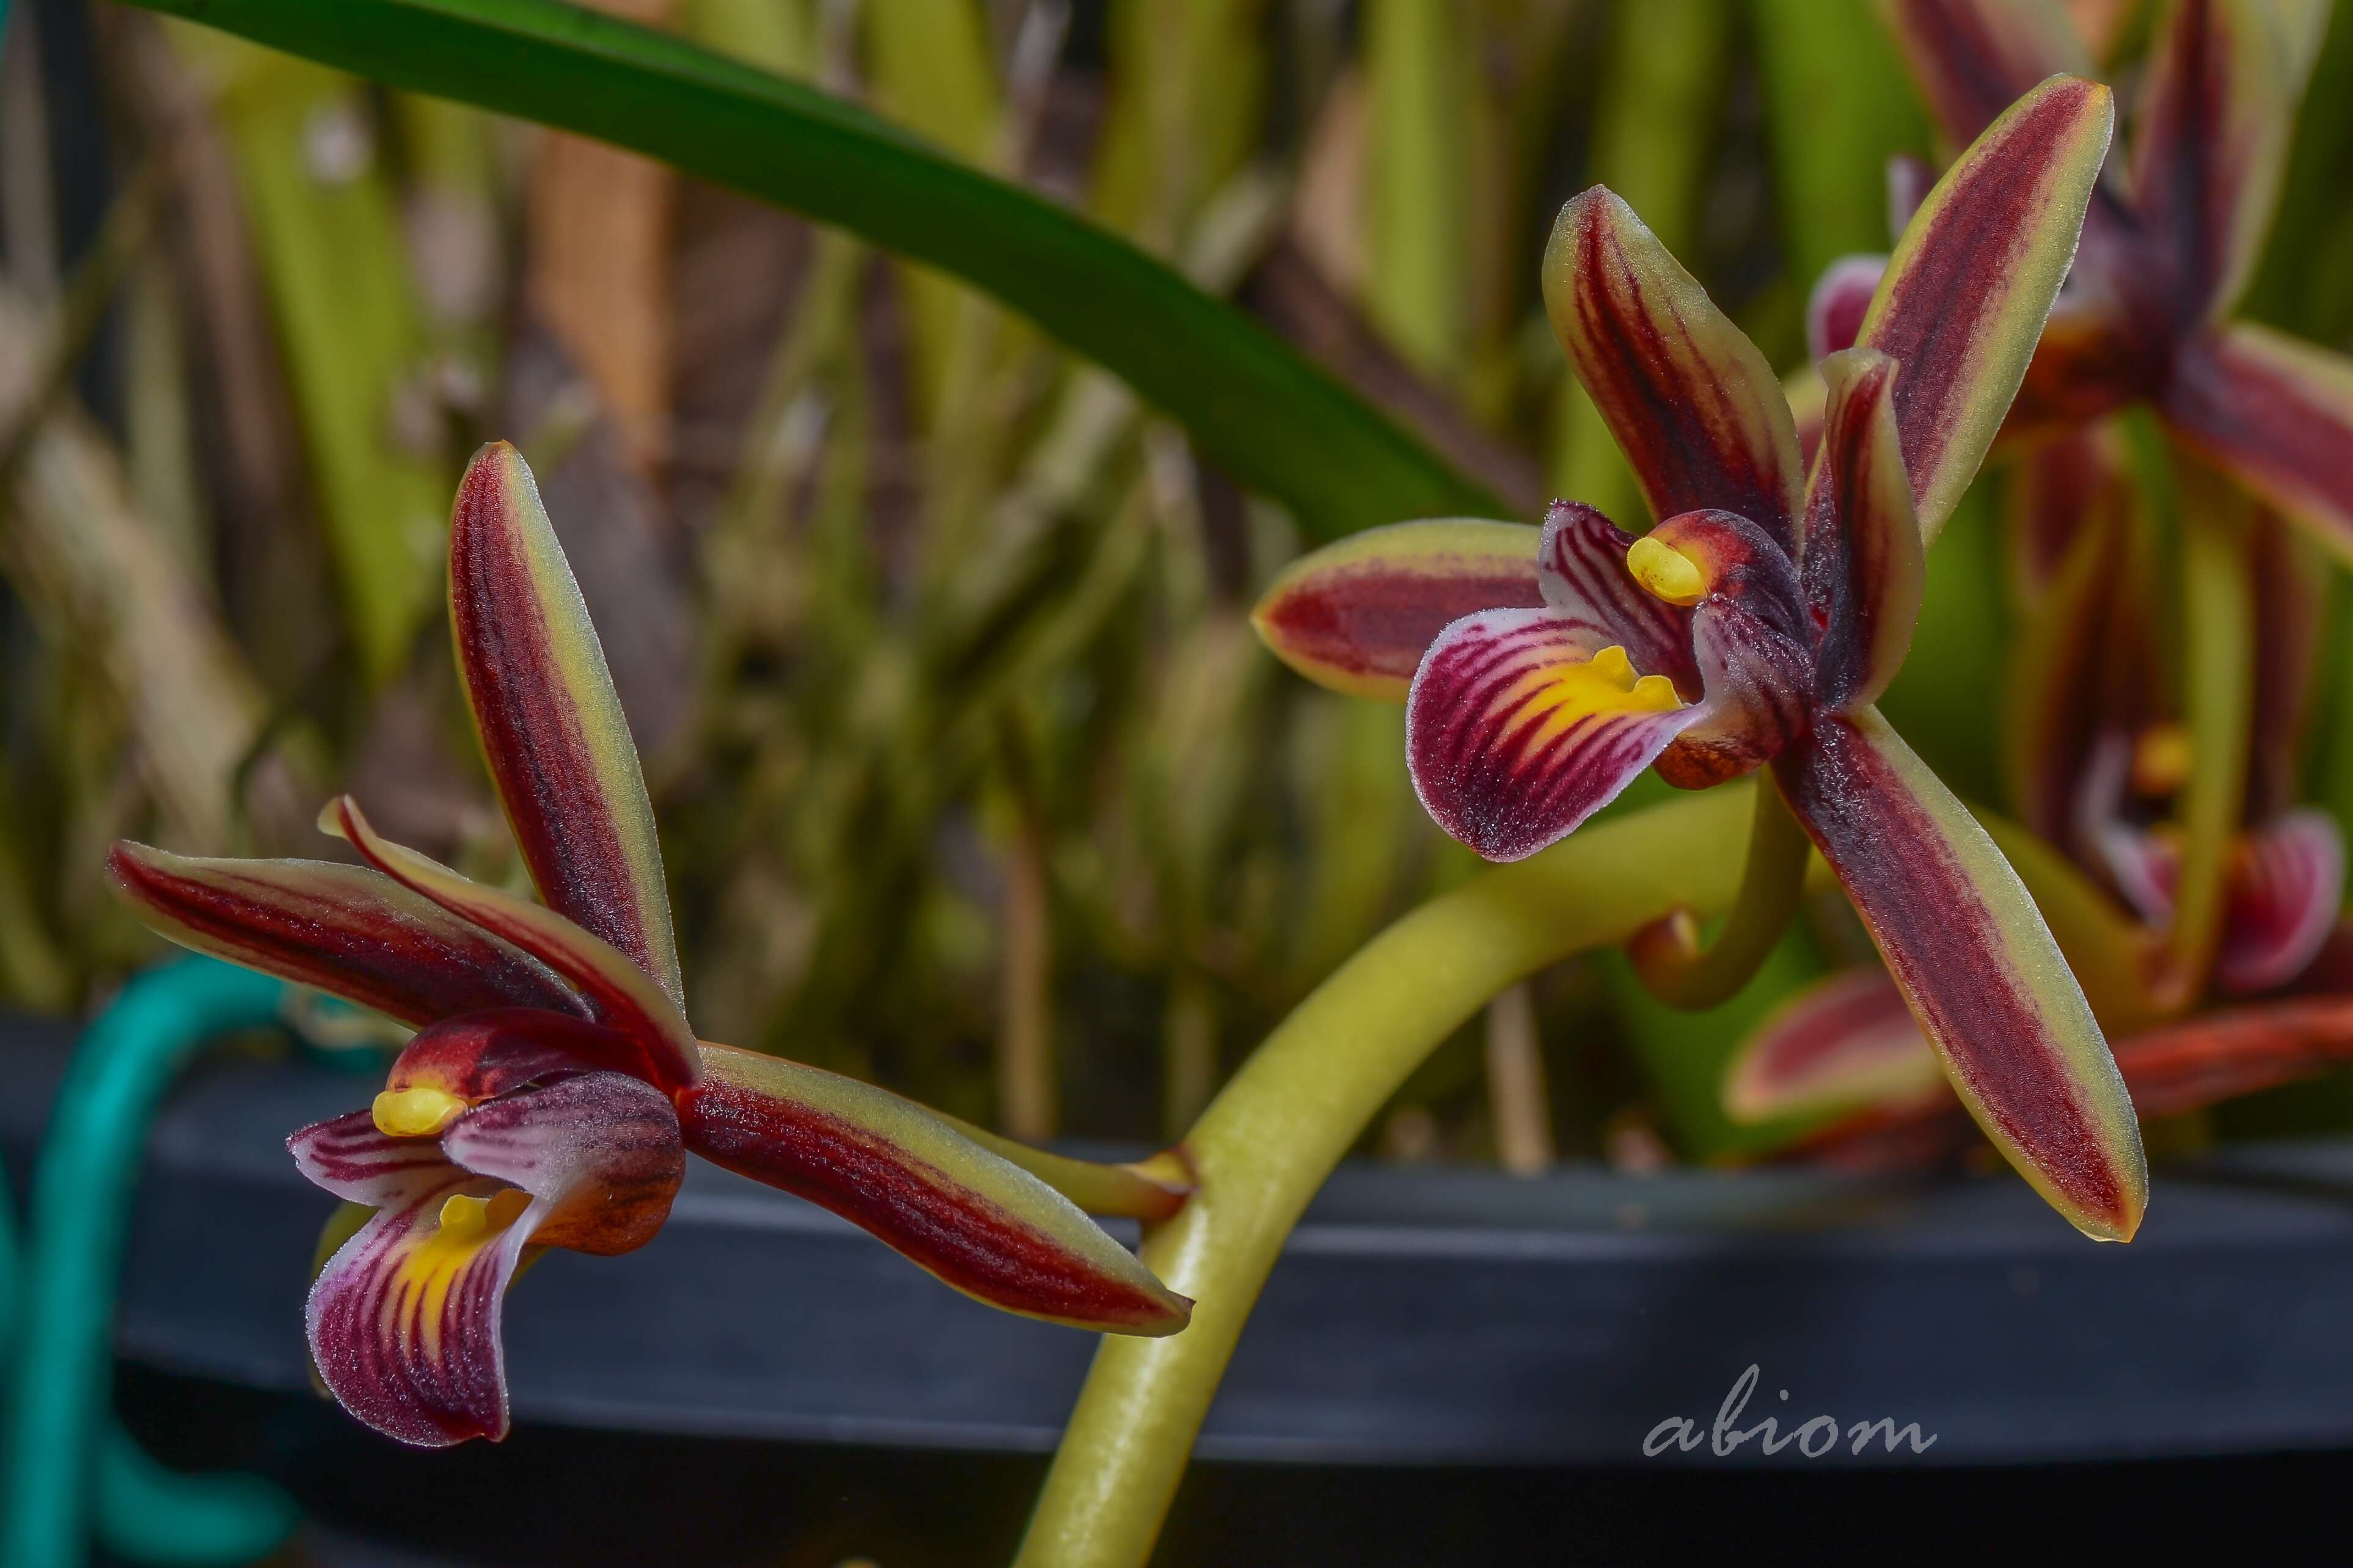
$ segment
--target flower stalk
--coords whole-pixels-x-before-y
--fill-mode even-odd
[[[1414,1068],[1499,992],[1527,974],[1583,949],[1621,942],[1672,909],[1719,911],[1736,896],[1738,862],[1724,854],[1751,808],[1739,784],[1594,826],[1538,857],[1490,872],[1400,918],[1331,976],[1264,1042],[1205,1112],[1184,1144],[1198,1186],[1181,1212],[1149,1234],[1142,1254],[1149,1269],[1197,1303],[1186,1331],[1159,1341],[1104,1342],[1077,1405],[1017,1562],[1019,1568],[1133,1568],[1145,1562],[1219,1380],[1284,1239],[1328,1174]]]

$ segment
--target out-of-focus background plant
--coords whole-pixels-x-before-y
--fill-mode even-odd
[[[1201,458],[1182,430],[1017,315],[935,272],[605,145],[366,83],[195,26],[84,0],[15,0],[0,55],[0,1003],[74,1010],[154,953],[101,887],[104,845],[132,836],[190,853],[311,853],[311,815],[332,789],[353,790],[387,832],[485,879],[523,882],[470,740],[438,606],[441,529],[459,466],[481,439],[513,439],[539,474],[646,755],[702,1031],[863,1075],[1018,1135],[1173,1136],[1263,1032],[1366,936],[1469,868],[1414,803],[1395,708],[1321,693],[1281,671],[1248,624],[1260,588],[1314,534]],[[861,103],[964,160],[1079,208],[1257,314],[1527,522],[1557,492],[1636,523],[1640,495],[1546,329],[1533,272],[1560,201],[1596,180],[1620,193],[1779,368],[1803,369],[1808,290],[1835,258],[1886,247],[1890,155],[1936,156],[1929,119],[1866,0],[606,0],[605,8]],[[1614,955],[1577,962],[1513,991],[1417,1074],[1371,1136],[1389,1157],[1651,1163],[1774,1149],[1820,1116],[1734,1124],[1720,1083],[1736,1044],[1804,984],[1869,946],[1837,899],[1820,900],[1740,997],[1694,1016],[1652,1002]],[[2017,639],[2000,526],[2009,474],[1976,488],[1934,552],[1919,641],[1886,710],[1965,797],[2001,801],[2000,712]],[[2338,0],[2245,316],[2331,347],[2353,347],[2353,2]],[[2353,826],[2353,687],[2337,573],[2302,794]],[[2085,0],[2066,6],[2114,81],[2133,79],[2157,6]],[[2312,1125],[2353,1101],[2326,1083],[2235,1116]]]

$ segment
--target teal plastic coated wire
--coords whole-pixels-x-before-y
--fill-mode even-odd
[[[273,1550],[299,1519],[292,1500],[259,1477],[180,1474],[155,1463],[114,1423],[110,1407],[111,1334],[130,1211],[150,1125],[173,1081],[211,1039],[277,1020],[286,992],[282,983],[207,959],[189,958],[138,975],[83,1034],[61,1086],[36,1169],[26,1238],[21,1250],[0,1230],[0,1328],[13,1327],[5,1429],[0,1427],[0,1568],[79,1568],[93,1531],[110,1552],[132,1561],[196,1568],[247,1563]]]

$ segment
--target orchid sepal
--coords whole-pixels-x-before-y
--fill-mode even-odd
[[[2065,1217],[2094,1239],[2126,1240],[2137,1231],[2147,1200],[2147,1167],[2129,1098],[2084,996],[2019,878],[1977,823],[1874,711],[1867,709],[1823,721],[1775,763],[1782,789],[1854,904],[1970,1114],[2026,1179]]]

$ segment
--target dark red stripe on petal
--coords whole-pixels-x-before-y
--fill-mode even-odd
[[[857,1121],[810,1103],[714,1077],[682,1091],[676,1100],[686,1142],[695,1152],[730,1170],[807,1199],[858,1225],[954,1288],[999,1308],[1059,1322],[1116,1331],[1166,1333],[1184,1325],[1187,1306],[1136,1268],[1114,1273],[1076,1257],[1065,1243]]]
[[[1824,704],[1838,710],[1875,701],[1897,672],[1908,652],[1925,590],[1925,552],[1893,410],[1895,362],[1871,350],[1848,350],[1823,363],[1828,395],[1824,445],[1809,487],[1804,571],[1808,595],[1821,623],[1820,688]]]
[[[1626,787],[1704,709],[1678,707],[1671,692],[1651,701],[1597,671],[1593,635],[1582,621],[1556,611],[1493,611],[1460,620],[1440,638],[1425,659],[1408,700],[1408,762],[1418,795],[1439,826],[1491,860],[1523,859],[1568,834]],[[1631,689],[1643,671],[1621,671],[1623,686]]]
[[[1792,535],[1802,471],[1794,423],[1778,382],[1761,354],[1619,196],[1597,185],[1567,203],[1556,222],[1541,270],[1547,311],[1573,366],[1632,467],[1656,519],[1712,506],[1754,520],[1786,547]]]
[[[2340,560],[2353,560],[2353,360],[2252,325],[2198,334],[2182,345],[2160,405],[2178,437],[2283,511],[2313,528]]]
[[[370,868],[320,861],[195,859],[123,841],[109,851],[108,872],[144,924],[184,946],[322,990],[416,1026],[455,1014],[502,1007],[529,1007],[585,1016],[589,1005],[550,969],[522,951]]]
[[[1372,529],[1313,552],[1283,571],[1252,614],[1254,625],[1271,650],[1308,679],[1352,694],[1401,701],[1425,650],[1447,625],[1465,615],[1491,607],[1535,607],[1544,602],[1537,586],[1537,531],[1522,525],[1436,519]]]
[[[2135,125],[2132,186],[2149,246],[2145,265],[2168,270],[2176,319],[2191,322],[2226,310],[2241,291],[2271,222],[2295,114],[2327,7],[2317,5],[2271,5],[2221,0],[2175,0],[2149,55]]]
[[[459,666],[484,753],[527,867],[549,906],[624,953],[682,1006],[683,994],[655,826],[638,761],[598,639],[526,466],[512,447],[495,442],[477,452],[457,494],[450,533],[450,613]]]
[[[355,802],[344,795],[331,806],[323,825],[341,834],[375,867],[409,889],[535,956],[578,989],[600,1021],[639,1040],[655,1077],[666,1085],[691,1080],[701,1069],[695,1039],[676,1003],[652,978],[620,952],[554,911],[463,877],[414,850],[376,835]]]
[[[2020,97],[2053,73],[2088,74],[2093,65],[2063,6],[2048,0],[1883,0],[1883,10],[1931,110],[1953,148],[1966,146]]]
[[[1975,472],[2010,408],[2072,261],[2113,124],[2111,95],[2096,83],[2063,77],[2046,81],[2005,112],[1958,160],[1933,190],[1896,248],[1857,342],[1897,362],[1894,407],[1924,537],[1933,539]]]
[[[2132,1108],[2097,1025],[2025,889],[1974,820],[1871,710],[1855,716],[1825,720],[1776,764],[1786,795],[1844,887],[1968,1106],[1986,1131],[2054,1206],[2090,1235],[2120,1239],[2133,1235],[2146,1202],[2146,1171]]]
[[[440,1234],[441,1206],[452,1196],[489,1197],[496,1188],[450,1167],[450,1178],[380,1212],[327,1261],[308,1299],[306,1326],[314,1363],[330,1392],[351,1415],[383,1434],[416,1447],[442,1447],[476,1437],[503,1438],[509,1425],[501,1320],[503,1297],[530,1235],[528,1216],[468,1247]]]

